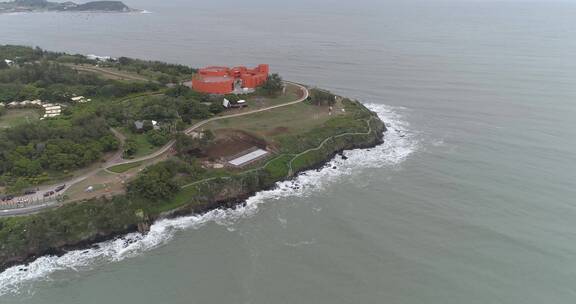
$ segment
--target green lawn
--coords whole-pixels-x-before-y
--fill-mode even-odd
[[[38,120],[41,116],[41,111],[38,109],[7,109],[5,113],[0,116],[0,128],[8,128],[16,126],[22,124]]]
[[[144,162],[140,161],[138,162],[129,163],[117,165],[109,168],[108,170],[115,173],[122,173],[127,171],[133,168],[139,167]]]
[[[297,104],[249,115],[220,120],[209,123],[206,127],[213,130],[222,129],[241,129],[261,136],[267,139],[273,140],[276,137],[286,134],[291,134],[300,133],[314,128],[320,126],[330,119],[346,113],[340,113],[329,116],[327,107],[315,106],[304,102]]]
[[[126,128],[121,129],[121,131],[126,137],[127,140],[133,140],[136,144],[137,149],[136,153],[131,158],[138,158],[150,154],[160,148],[151,144],[147,139],[145,134],[141,134],[133,133]]]
[[[154,81],[156,75],[143,75],[127,71],[120,70],[115,68],[107,67],[97,67],[92,65],[82,64],[84,65],[67,64],[72,68],[82,72],[93,73],[97,74],[106,79],[117,80],[140,81]]]
[[[285,94],[281,94],[280,96],[274,97],[256,96],[251,94],[250,96],[245,99],[249,102],[249,107],[252,109],[262,108],[285,103],[290,102],[296,100],[300,97],[302,93],[299,87],[292,84],[287,84]],[[243,99],[241,95],[239,97]]]

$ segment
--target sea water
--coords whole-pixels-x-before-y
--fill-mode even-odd
[[[34,14],[0,15],[0,43],[36,45],[52,50],[111,56],[128,56],[182,63],[196,66],[268,63],[287,79],[319,86],[361,101],[378,114],[388,126],[384,144],[371,149],[348,151],[319,170],[308,171],[291,181],[278,183],[275,189],[256,194],[240,207],[156,222],[148,235],[131,234],[87,250],[72,251],[61,257],[44,257],[26,266],[16,266],[0,274],[0,303],[444,303],[573,303],[576,298],[576,75],[576,20],[576,2],[566,1],[432,1],[341,1],[331,0],[274,2],[251,0],[240,3],[218,0],[207,3],[179,0],[168,1],[134,0],[125,3],[150,12],[146,14]]]

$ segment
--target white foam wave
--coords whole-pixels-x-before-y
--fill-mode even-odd
[[[22,292],[25,286],[32,287],[29,283],[50,280],[53,273],[64,271],[81,271],[91,269],[103,263],[117,262],[138,255],[162,245],[171,240],[177,231],[188,229],[196,229],[211,221],[229,227],[239,219],[254,215],[258,210],[259,205],[270,201],[293,196],[304,197],[317,192],[337,180],[366,168],[378,168],[398,165],[417,149],[418,143],[414,134],[409,130],[409,126],[393,108],[378,104],[368,104],[369,108],[377,113],[382,120],[386,122],[388,129],[385,135],[383,144],[370,149],[362,149],[347,151],[341,156],[335,158],[321,169],[304,172],[292,180],[277,183],[277,187],[271,190],[261,191],[247,200],[245,204],[234,208],[214,210],[204,214],[161,220],[152,225],[150,232],[144,235],[139,233],[133,233],[114,240],[101,243],[90,249],[72,251],[60,257],[50,256],[42,257],[25,266],[16,266],[8,269],[0,274],[0,296],[12,293]]]

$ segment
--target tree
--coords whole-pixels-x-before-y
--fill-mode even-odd
[[[6,59],[0,58],[0,70],[8,69],[9,67],[8,63],[4,60]]]
[[[177,85],[167,90],[166,91],[165,95],[176,98],[186,96],[191,92],[191,89],[189,87],[182,85]]]
[[[137,152],[138,148],[138,146],[135,140],[131,139],[129,139],[125,141],[124,146],[124,151],[123,153],[126,158],[131,158]]]
[[[213,114],[217,114],[223,112],[225,108],[223,105],[217,102],[212,102],[209,107],[209,111]]]
[[[129,183],[128,188],[128,193],[150,200],[163,200],[172,197],[179,189],[179,187],[173,179],[176,173],[176,166],[173,166],[169,161],[151,166],[143,171],[135,180]]]
[[[282,90],[284,86],[282,78],[277,74],[275,73],[270,75],[269,75],[266,82],[262,85],[261,89],[268,95],[273,95],[277,94],[280,90]]]
[[[201,145],[200,141],[184,134],[182,133],[176,135],[175,149],[176,149],[178,156],[184,159],[188,160],[192,157],[197,156],[201,154]]]
[[[11,186],[7,188],[7,192],[8,194],[19,195],[23,193],[25,189],[29,188],[31,186],[29,182],[26,179],[22,178],[18,178]]]
[[[127,65],[131,64],[132,60],[129,58],[125,57],[121,57],[119,58],[118,59],[118,63],[121,65]]]
[[[316,88],[314,88],[310,90],[310,94],[309,99],[310,100],[312,104],[320,106],[325,105],[333,106],[335,102],[335,95],[328,91],[323,90]]]
[[[156,130],[153,130],[146,133],[146,138],[148,142],[155,146],[161,146],[167,143],[169,139],[169,137],[164,132]]]
[[[203,146],[207,146],[213,142],[215,138],[215,137],[214,133],[210,130],[207,130],[203,131],[201,139],[202,140],[202,144]]]
[[[143,125],[142,129],[145,133],[146,132],[153,130],[153,124],[151,120],[147,120],[143,122]]]
[[[178,113],[181,117],[183,121],[187,123],[191,123],[192,119],[203,119],[207,118],[211,116],[208,106],[195,101],[184,101],[179,104]]]
[[[157,81],[164,85],[170,83],[171,79],[172,78],[167,75],[163,74],[157,77]]]
[[[227,94],[223,97],[233,104],[236,104],[240,99],[240,97],[238,95],[234,94]]]
[[[18,94],[17,99],[23,100],[28,99],[33,100],[31,99],[36,99],[38,98],[40,94],[40,90],[36,87],[32,85],[25,85]]]

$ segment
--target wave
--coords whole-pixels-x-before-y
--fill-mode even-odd
[[[287,197],[306,197],[323,189],[338,180],[367,168],[380,168],[398,165],[419,148],[415,132],[410,131],[408,122],[404,121],[394,108],[379,104],[366,104],[386,123],[388,130],[384,136],[384,143],[374,148],[345,151],[342,156],[338,156],[318,170],[307,171],[288,181],[278,182],[274,189],[260,192],[249,198],[245,204],[229,209],[217,209],[204,214],[161,220],[153,224],[148,234],[132,233],[116,239],[98,244],[91,249],[71,251],[62,256],[44,256],[27,265],[12,267],[0,274],[0,295],[20,293],[27,287],[31,289],[34,282],[49,281],[53,273],[65,271],[80,271],[89,270],[105,263],[117,262],[143,253],[163,245],[170,241],[177,231],[199,228],[211,221],[229,227],[239,219],[252,216],[257,213],[261,204]]]

